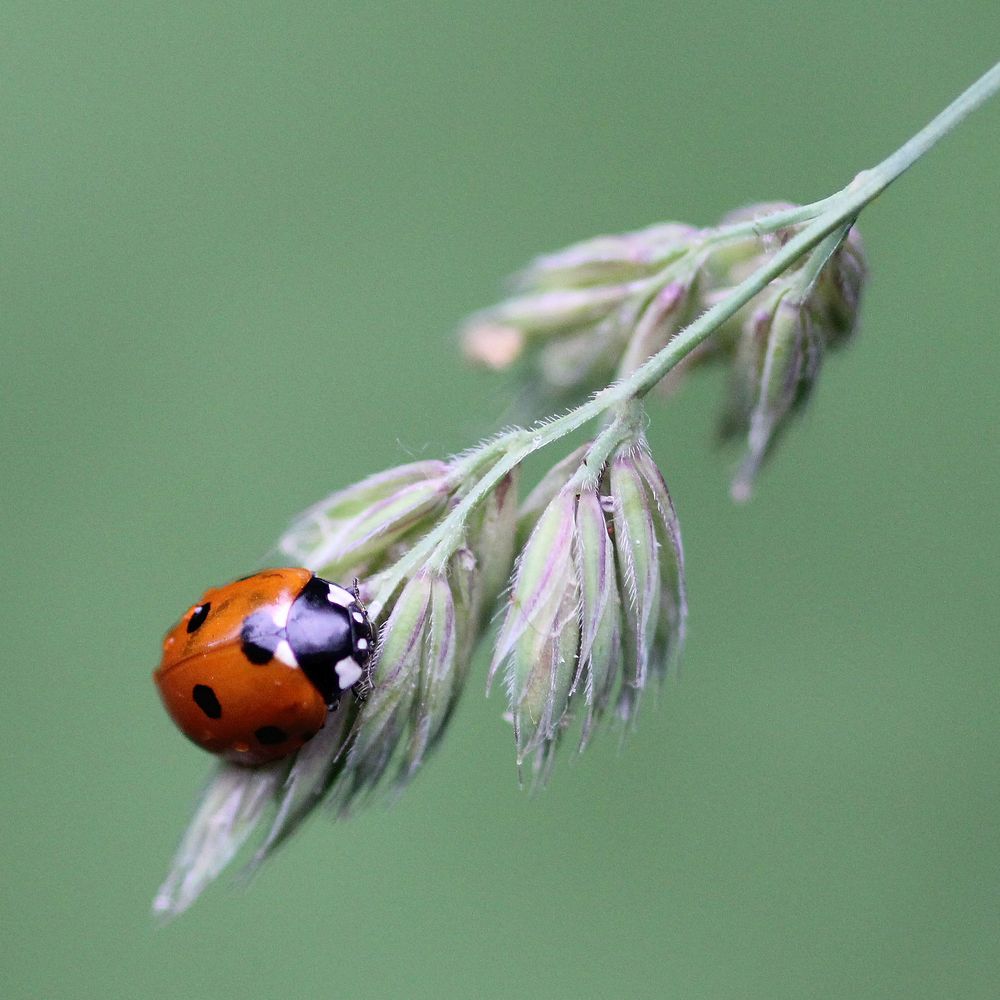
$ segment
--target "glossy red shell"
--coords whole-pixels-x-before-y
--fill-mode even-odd
[[[183,734],[203,748],[240,764],[258,764],[288,755],[298,749],[324,725],[328,710],[323,698],[301,669],[274,658],[264,665],[252,663],[244,653],[241,635],[245,619],[256,610],[273,609],[278,614],[292,604],[313,575],[306,569],[269,570],[206,592],[164,639],[162,661],[153,676],[166,709]],[[194,614],[208,605],[210,609],[193,631],[188,630]]]

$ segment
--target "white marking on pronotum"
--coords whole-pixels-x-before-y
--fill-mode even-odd
[[[349,591],[335,584],[329,584],[328,599],[331,603],[345,608],[355,603],[355,598]]]
[[[368,649],[368,643],[367,639],[363,638],[359,638],[356,643],[358,649],[363,651]]]
[[[363,624],[365,620],[365,616],[360,612],[354,610],[352,617],[356,623]]]
[[[284,603],[275,606],[272,615],[274,623],[277,627],[282,629],[286,627],[291,606],[291,603]]]
[[[298,662],[288,641],[283,639],[277,645],[274,651],[274,657],[289,667],[298,667]]]
[[[360,665],[353,658],[349,657],[339,661],[334,668],[338,678],[341,690],[345,690],[351,687],[361,678],[363,671]]]

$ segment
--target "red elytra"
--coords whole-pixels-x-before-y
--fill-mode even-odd
[[[372,630],[363,607],[354,594],[299,567],[264,571],[206,592],[164,638],[162,661],[153,676],[167,711],[183,733],[200,747],[236,763],[256,765],[294,753],[323,727],[328,711],[336,707],[342,691],[359,682],[372,654]]]

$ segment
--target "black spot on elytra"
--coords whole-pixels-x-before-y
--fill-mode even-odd
[[[283,633],[275,624],[271,615],[266,611],[257,611],[245,620],[241,632],[242,651],[248,660],[255,665],[264,665],[271,661],[278,644],[283,637]]]
[[[275,745],[286,741],[288,737],[284,730],[276,726],[263,726],[256,730],[255,735],[258,741],[264,745]]]
[[[217,719],[221,718],[222,712],[221,706],[213,689],[206,685],[199,684],[194,686],[192,693],[193,700],[209,719]]]
[[[211,608],[211,603],[207,603],[195,607],[187,624],[186,629],[188,633],[193,633],[203,624],[207,617]]]
[[[254,665],[266,665],[272,658],[272,652],[265,647],[244,640],[242,647],[243,652],[246,658]]]

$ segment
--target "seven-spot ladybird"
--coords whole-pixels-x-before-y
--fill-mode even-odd
[[[318,732],[343,693],[364,678],[373,650],[373,630],[357,594],[301,568],[267,570],[207,592],[164,638],[162,661],[153,676],[167,710],[184,735],[203,748],[240,764],[258,764],[293,753]]]

